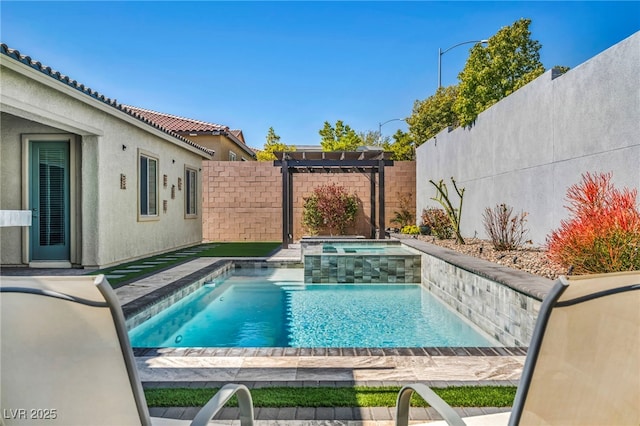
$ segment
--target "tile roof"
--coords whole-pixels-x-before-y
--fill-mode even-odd
[[[121,106],[130,113],[138,116],[155,123],[179,134],[199,133],[201,132],[206,134],[213,133],[218,133],[225,136],[236,144],[240,148],[255,157],[255,152],[250,148],[246,144],[242,130],[238,129],[231,129],[226,126],[178,116],[146,109],[129,105]]]
[[[159,112],[128,105],[123,105],[124,108],[131,112],[138,114],[159,125],[174,132],[186,133],[191,132],[231,132],[227,126],[201,121]]]
[[[244,143],[246,143],[244,137],[242,130],[238,129],[230,129],[229,131],[240,140]]]
[[[64,75],[48,66],[43,65],[41,62],[33,60],[30,56],[23,55],[18,50],[10,48],[5,44],[1,42],[0,47],[0,54],[4,55],[45,74],[60,82],[77,90],[101,102],[127,114],[145,123],[145,124],[155,128],[189,145],[210,155],[214,155],[214,151],[201,146],[186,138],[180,135],[174,131],[161,125],[154,121],[127,109],[125,105],[118,103],[117,100],[109,98],[102,94]]]

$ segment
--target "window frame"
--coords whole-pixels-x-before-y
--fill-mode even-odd
[[[186,219],[199,218],[198,193],[198,168],[194,166],[185,165],[184,170],[184,213]],[[194,207],[192,212],[189,207]]]
[[[159,220],[160,216],[160,197],[159,188],[160,166],[159,157],[152,153],[139,149],[137,159],[138,172],[137,195],[137,211],[138,221],[152,221]],[[155,200],[155,213],[149,214],[150,206],[149,201],[150,197],[149,176],[149,162],[155,162],[155,186],[154,190]],[[143,159],[146,159],[146,167],[143,171]],[[146,213],[143,213],[143,205],[146,204]],[[146,195],[143,201],[143,194]],[[146,172],[144,176],[142,172]],[[144,182],[144,189],[143,186],[143,180]]]
[[[230,150],[229,151],[229,155],[228,153],[229,161],[237,161],[237,155],[234,151]]]

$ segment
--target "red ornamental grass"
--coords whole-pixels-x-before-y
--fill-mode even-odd
[[[561,221],[560,228],[552,232],[547,242],[548,254],[551,259],[567,267],[573,267],[574,273],[598,273],[640,269],[640,213],[636,205],[637,189],[616,189],[611,183],[612,173],[603,173],[596,175],[587,173],[582,176],[582,182],[572,186],[567,191],[568,209],[572,215],[569,219]]]

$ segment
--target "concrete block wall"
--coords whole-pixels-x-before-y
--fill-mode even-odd
[[[208,241],[282,241],[282,175],[279,167],[275,167],[272,162],[244,162],[204,161],[202,166],[203,184],[203,240]],[[294,240],[298,240],[305,235],[302,225],[302,218],[304,198],[312,193],[313,189],[320,185],[334,182],[345,187],[349,193],[355,193],[362,203],[355,226],[348,230],[347,234],[370,236],[370,187],[369,174],[349,173],[321,174],[310,174],[298,173],[293,176],[294,228]],[[415,172],[415,162],[395,162],[393,167],[385,167],[385,207],[386,227],[397,226],[391,223],[395,213],[400,207],[400,197],[405,194],[409,199],[409,208],[414,208],[416,183]]]
[[[455,177],[458,184],[466,189],[461,224],[462,236],[486,238],[482,217],[485,208],[505,203],[520,211],[528,212],[529,237],[536,246],[544,245],[547,235],[568,217],[565,198],[568,187],[581,181],[581,175],[585,173],[613,172],[613,182],[617,187],[640,188],[640,31],[557,78],[549,71],[480,114],[472,127],[443,131],[417,149],[417,210],[440,206],[429,198],[435,196],[435,188],[428,181],[444,179],[453,193],[450,177]],[[458,198],[454,193],[452,199],[456,206]]]

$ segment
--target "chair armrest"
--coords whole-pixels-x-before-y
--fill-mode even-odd
[[[443,400],[432,390],[424,384],[417,383],[404,386],[399,392],[396,405],[396,426],[408,426],[410,402],[412,394],[416,392],[432,407],[438,412],[449,425],[454,426],[465,426],[466,424],[458,414]]]
[[[241,426],[252,426],[254,423],[254,412],[252,400],[250,392],[246,386],[239,384],[227,384],[221,388],[197,414],[191,423],[191,426],[206,426],[209,422],[228,401],[234,394],[237,394],[239,404],[240,418],[240,422]]]

